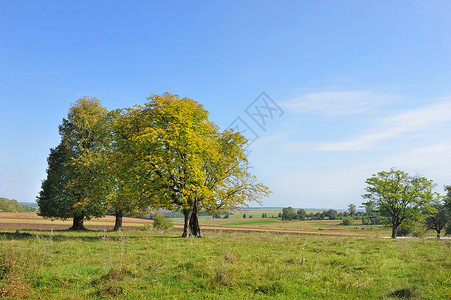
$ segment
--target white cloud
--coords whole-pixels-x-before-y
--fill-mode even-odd
[[[303,113],[328,116],[341,115],[358,114],[372,109],[384,103],[398,99],[392,95],[382,94],[377,94],[370,91],[361,90],[341,91],[333,91],[323,90],[318,92],[307,93],[282,103],[281,106],[288,111],[291,111],[297,113]]]
[[[410,166],[415,166],[415,170],[411,170],[419,173],[422,175],[432,179],[436,178],[440,178],[444,181],[443,184],[451,184],[451,142],[450,140],[451,134],[443,137],[446,141],[441,142],[431,145],[414,148],[395,155],[387,159],[388,163],[396,166],[401,169],[407,169],[412,167]]]
[[[307,143],[300,143],[294,142],[286,143],[281,147],[285,151],[303,151],[307,150],[314,151],[358,151],[371,150],[377,148],[386,148],[388,145],[383,143],[395,139],[408,140],[409,138],[421,136],[426,136],[437,133],[441,129],[443,129],[443,124],[451,121],[451,98],[443,98],[439,101],[429,105],[399,113],[392,116],[380,118],[372,128],[365,130],[359,134],[345,141],[333,142]]]

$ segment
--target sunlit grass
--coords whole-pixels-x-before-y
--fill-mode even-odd
[[[35,298],[62,298],[67,299],[120,297],[130,299],[167,298],[173,299],[190,298],[246,298],[321,299],[388,298],[398,295],[429,299],[449,299],[451,295],[451,241],[430,239],[404,240],[259,234],[207,234],[205,239],[182,239],[177,232],[79,232],[57,231],[51,232],[23,231],[0,233],[0,291],[7,296]]]

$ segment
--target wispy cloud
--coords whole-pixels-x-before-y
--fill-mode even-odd
[[[358,114],[372,109],[385,103],[398,99],[392,95],[375,93],[370,91],[362,90],[350,90],[346,91],[322,90],[303,94],[299,96],[282,103],[281,105],[285,110],[297,113],[305,113],[309,114],[330,116],[341,115]]]
[[[388,117],[381,117],[370,129],[365,129],[360,133],[353,137],[344,141],[332,142],[306,143],[291,142],[283,145],[282,149],[286,151],[301,151],[305,150],[318,151],[359,151],[370,150],[379,147],[385,147],[383,142],[390,141],[396,138],[405,139],[422,136],[427,136],[432,134],[436,134],[437,130],[445,124],[451,122],[451,98],[442,98],[432,104],[414,109],[404,111]]]

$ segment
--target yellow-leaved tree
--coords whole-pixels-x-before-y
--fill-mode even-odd
[[[256,179],[249,171],[249,165],[245,149],[247,141],[241,134],[230,131],[220,132],[218,126],[208,120],[208,112],[200,103],[188,98],[181,98],[177,95],[166,93],[162,95],[152,95],[143,107],[135,107],[132,116],[134,120],[129,122],[130,137],[129,158],[134,157],[132,176],[135,192],[146,205],[171,209],[181,209],[185,218],[183,236],[201,236],[198,220],[199,210],[205,210],[211,213],[229,210],[269,195],[270,190]]]

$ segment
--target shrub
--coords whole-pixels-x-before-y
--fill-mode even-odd
[[[150,224],[143,224],[143,225],[138,227],[138,231],[148,231],[150,230],[151,226]]]
[[[353,225],[354,223],[354,219],[351,217],[345,217],[342,222],[342,225],[347,225],[345,226]]]
[[[157,214],[155,217],[153,225],[154,225],[154,228],[161,230],[167,230],[173,227],[173,222],[171,219],[167,219],[163,214]]]
[[[367,217],[364,217],[360,220],[362,220],[362,224],[365,225],[372,225],[371,219]]]

